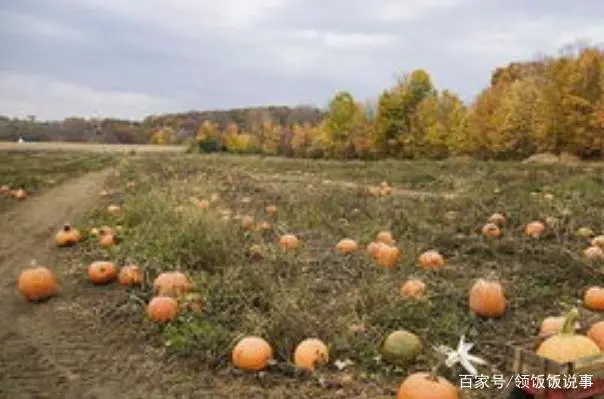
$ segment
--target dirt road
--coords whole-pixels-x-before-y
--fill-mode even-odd
[[[140,382],[133,377],[143,370],[147,373],[159,369],[160,362],[153,365],[153,356],[131,342],[125,329],[118,334],[109,326],[104,325],[95,310],[102,306],[106,293],[82,283],[86,269],[73,270],[73,265],[51,264],[61,283],[62,295],[40,304],[28,304],[15,291],[15,279],[19,271],[34,259],[45,266],[53,257],[52,234],[65,222],[74,221],[83,216],[93,205],[107,173],[103,171],[90,174],[66,183],[18,205],[0,217],[0,312],[0,398],[14,399],[55,398],[136,398]],[[146,397],[153,397],[153,393],[145,385]]]

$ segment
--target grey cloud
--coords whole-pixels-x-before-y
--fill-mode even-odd
[[[248,25],[236,26],[236,22],[246,20],[244,12],[228,27],[212,24],[195,27],[196,15],[186,15],[200,9],[183,1],[183,14],[171,7],[162,20],[160,5],[168,0],[157,0],[140,9],[132,5],[119,14],[108,7],[95,8],[98,0],[82,0],[82,4],[92,4],[91,8],[74,6],[73,0],[24,1],[0,5],[0,49],[5,56],[0,59],[0,73],[43,74],[49,79],[81,86],[105,93],[101,98],[109,99],[107,92],[139,93],[165,102],[149,101],[151,105],[170,104],[170,111],[206,108],[221,108],[253,105],[310,103],[323,106],[337,90],[348,89],[361,100],[379,95],[380,91],[393,83],[395,74],[417,68],[429,70],[439,88],[450,88],[469,101],[488,81],[491,70],[516,58],[527,58],[541,50],[554,51],[559,42],[573,40],[577,35],[588,34],[594,42],[604,41],[604,30],[599,27],[604,15],[604,4],[583,0],[574,3],[542,0],[526,3],[521,1],[433,0],[422,2],[410,1],[414,8],[393,12],[389,20],[377,13],[379,5],[394,4],[388,0],[329,0],[284,0],[282,7],[270,7],[264,16],[258,14]],[[34,17],[64,26],[66,32],[80,32],[86,40],[69,40],[69,36],[36,40],[34,26],[28,35],[7,28],[11,12]],[[67,104],[55,112],[57,118],[62,117]],[[226,19],[226,11],[209,10]],[[0,104],[10,104],[10,98],[1,98]],[[184,16],[181,22],[174,15]],[[36,103],[31,109],[41,109]],[[427,8],[421,4],[434,4]]]

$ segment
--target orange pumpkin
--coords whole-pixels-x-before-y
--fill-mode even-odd
[[[395,241],[391,232],[389,231],[383,231],[379,232],[376,238],[376,241],[381,242],[388,245],[394,245]]]
[[[269,343],[262,338],[255,336],[249,336],[240,340],[235,346],[232,351],[231,357],[234,366],[241,369],[249,371],[259,371],[267,367],[273,356],[272,348]]]
[[[381,242],[371,242],[366,248],[366,252],[371,258],[375,259],[378,249],[382,246],[387,245]]]
[[[604,321],[599,321],[591,326],[587,332],[587,336],[598,345],[601,350],[604,351]]]
[[[265,211],[269,216],[273,216],[275,215],[277,211],[277,207],[274,205],[269,205],[265,207]]]
[[[375,260],[377,264],[385,268],[389,269],[395,267],[398,262],[399,262],[401,255],[400,251],[397,247],[384,244],[385,245],[378,246],[375,256]]]
[[[603,261],[604,259],[604,249],[601,248],[603,247],[595,246],[591,246],[587,248],[586,248],[583,253],[585,257],[586,258],[591,261]]]
[[[602,287],[595,286],[590,288],[585,292],[583,302],[585,307],[592,310],[599,311],[604,311],[604,288]]]
[[[484,236],[488,238],[498,238],[502,236],[503,235],[503,231],[500,227],[493,223],[487,223],[482,227],[481,231],[483,235]]]
[[[177,301],[172,297],[160,296],[156,296],[150,300],[147,306],[147,314],[149,318],[155,322],[160,323],[166,323],[173,320],[178,316],[179,310],[179,305]]]
[[[24,189],[20,188],[12,192],[13,197],[18,200],[24,200],[30,195]]]
[[[102,285],[107,284],[113,281],[117,278],[118,272],[116,266],[112,262],[104,261],[97,261],[90,264],[88,268],[88,275],[89,279],[93,284],[98,285]]]
[[[429,250],[421,254],[418,259],[419,266],[425,270],[438,270],[442,268],[446,263],[444,257],[437,251],[433,250]]]
[[[505,216],[503,214],[499,213],[494,213],[489,217],[488,222],[499,226],[503,226],[506,224],[507,220]]]
[[[17,282],[17,289],[24,297],[30,301],[41,301],[49,298],[57,294],[59,289],[57,281],[53,272],[48,268],[41,266],[33,266],[24,270],[19,274]]]
[[[81,237],[80,233],[77,229],[73,228],[70,224],[66,223],[55,235],[55,244],[60,247],[72,246],[76,244],[80,241]]]
[[[574,327],[579,317],[579,313],[576,308],[571,310],[565,318],[565,321],[561,331],[557,334],[548,338],[540,344],[537,350],[537,354],[542,357],[552,360],[559,363],[569,363],[587,357],[596,355],[601,353],[600,349],[596,343],[586,336],[580,335],[574,333]]]
[[[299,343],[294,352],[294,364],[299,368],[310,371],[314,371],[316,367],[329,363],[329,352],[327,347],[321,340],[314,338],[309,338]]]
[[[204,199],[197,202],[197,206],[202,209],[208,209],[210,205],[210,202],[208,200]]]
[[[591,242],[591,245],[594,246],[604,249],[604,235],[600,235],[595,237],[594,237]]]
[[[133,264],[129,264],[121,268],[118,277],[118,281],[120,285],[127,286],[132,286],[141,284],[143,281],[143,273],[139,266]]]
[[[342,239],[342,240],[338,242],[336,246],[336,250],[342,254],[349,254],[356,251],[358,249],[358,245],[356,241],[351,239]]]
[[[548,336],[556,334],[561,331],[565,321],[565,316],[552,316],[550,317],[546,317],[542,322],[540,326],[539,332],[539,336]],[[579,323],[576,323],[575,329],[581,328],[580,327]]]
[[[538,238],[542,236],[545,232],[545,226],[542,222],[538,221],[534,221],[527,224],[524,231],[526,236],[533,238]]]
[[[281,247],[281,248],[286,250],[290,249],[294,249],[298,247],[299,245],[299,241],[297,237],[295,235],[291,234],[286,234],[282,236],[281,237],[279,242]]]
[[[400,290],[400,294],[403,298],[408,299],[420,299],[425,296],[426,288],[426,284],[422,280],[416,279],[409,279],[401,285]]]
[[[433,373],[423,372],[417,372],[404,379],[399,388],[397,395],[397,399],[458,399],[459,395],[458,388],[446,379]]]
[[[244,230],[250,230],[253,228],[254,224],[254,218],[251,216],[245,216],[242,218],[241,225]]]
[[[507,308],[507,301],[505,297],[502,285],[497,281],[482,279],[478,279],[471,288],[469,294],[469,307],[472,312],[479,316],[487,318],[499,318],[504,314]]]
[[[153,281],[153,289],[155,294],[159,296],[180,296],[185,294],[190,291],[193,285],[189,278],[184,273],[177,271],[171,272],[163,272]]]
[[[108,248],[113,246],[116,245],[116,240],[114,235],[109,233],[107,233],[103,234],[101,231],[99,238],[99,245],[104,248]]]
[[[0,187],[0,195],[5,195],[10,194],[11,189],[9,185],[3,185],[1,186]]]

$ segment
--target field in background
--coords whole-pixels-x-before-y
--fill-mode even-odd
[[[145,342],[166,353],[170,365],[162,370],[163,385],[176,394],[199,384],[200,374],[206,372],[204,392],[216,392],[215,397],[267,397],[382,398],[393,397],[399,382],[408,373],[429,368],[436,360],[432,347],[443,344],[455,347],[462,332],[476,345],[475,353],[489,360],[494,368],[480,367],[482,374],[498,374],[503,366],[502,345],[511,340],[533,336],[544,317],[561,314],[577,304],[587,286],[602,284],[601,265],[586,262],[581,255],[589,240],[575,236],[576,229],[587,225],[597,233],[604,232],[604,180],[601,170],[583,166],[540,166],[511,163],[447,161],[403,161],[355,162],[317,161],[249,156],[165,154],[157,153],[110,161],[115,171],[104,188],[115,191],[111,197],[98,200],[98,206],[76,225],[83,231],[103,225],[122,226],[119,245],[110,251],[102,250],[91,237],[74,249],[56,252],[55,264],[80,294],[69,299],[85,310],[97,314],[105,328],[137,332],[137,339],[124,333],[125,347],[139,348]],[[162,328],[147,321],[142,306],[151,296],[150,286],[126,291],[111,286],[83,292],[89,284],[82,273],[84,265],[97,259],[139,263],[147,271],[149,282],[161,271],[183,270],[193,278],[203,298],[203,312],[185,311],[177,321]],[[278,363],[260,380],[229,368],[229,355],[234,341],[243,335],[261,335],[273,345]],[[479,320],[468,313],[467,293],[474,280],[493,274],[505,287],[510,309],[501,320]],[[417,361],[399,369],[379,360],[379,344],[386,334],[401,327],[419,335],[426,348]],[[296,344],[306,337],[319,337],[330,346],[331,365],[310,378],[297,374],[287,365]],[[379,269],[362,250],[382,230],[391,230],[404,256],[394,270]],[[509,219],[502,240],[485,240],[479,230],[493,212],[505,212]],[[400,298],[399,285],[410,277],[419,277],[428,284],[427,299],[415,301]],[[448,265],[439,272],[427,272],[417,266],[417,256],[427,249],[438,249],[447,259]],[[542,239],[528,239],[521,233],[526,222],[550,217],[557,220]],[[298,250],[287,254],[279,250],[277,239],[283,233],[295,233],[303,243]],[[270,230],[248,232],[241,228],[241,217],[247,215],[273,224]],[[393,184],[393,196],[381,198],[366,196],[365,187],[378,185],[383,179]],[[356,254],[340,255],[333,249],[341,238],[357,239],[362,247]],[[24,174],[40,180],[50,178],[45,168],[35,168]],[[110,217],[105,211],[108,204],[121,204],[124,214]],[[263,259],[253,259],[248,249],[256,243],[263,249]],[[351,360],[354,364],[340,371],[332,365],[335,360]],[[465,370],[457,368],[442,373],[453,381]],[[271,217],[263,211],[266,205],[277,204],[277,216]],[[469,397],[493,398],[495,392],[475,391]],[[54,153],[43,156],[72,159],[72,153]],[[16,157],[9,162],[18,170],[23,158]],[[210,200],[209,209],[199,208],[198,200]],[[582,309],[583,316],[591,320],[599,315]]]
[[[151,152],[181,152],[185,150],[185,146],[171,145],[146,145],[124,144],[108,144],[86,143],[58,142],[27,142],[23,143],[13,142],[0,142],[0,151],[80,151],[103,152],[110,152],[127,153],[132,151],[144,153]]]

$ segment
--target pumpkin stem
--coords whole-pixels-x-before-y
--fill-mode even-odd
[[[561,330],[561,334],[574,334],[576,324],[580,317],[580,316],[579,312],[577,308],[574,308],[569,311],[565,317],[564,323],[562,328]]]
[[[63,229],[66,233],[67,232],[71,230],[71,225],[69,223],[65,223]]]

